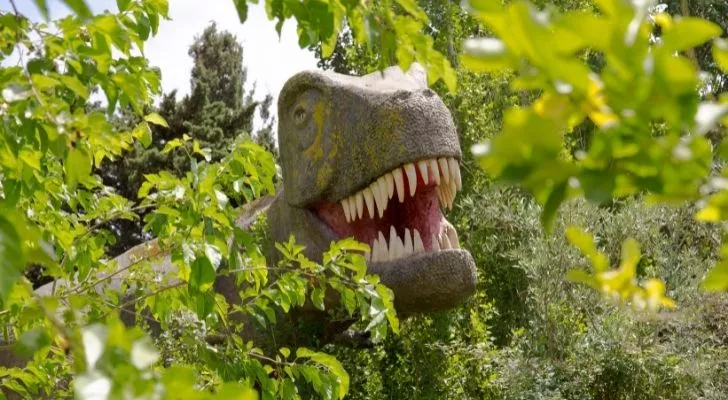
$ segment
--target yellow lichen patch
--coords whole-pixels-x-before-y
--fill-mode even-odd
[[[322,146],[325,122],[330,115],[330,109],[323,102],[318,102],[315,106],[312,116],[315,125],[314,128],[316,133],[312,144],[304,151],[304,155],[308,158],[317,161],[323,158],[324,153],[323,144]]]
[[[330,162],[326,162],[319,167],[317,175],[316,184],[318,189],[321,190],[325,189],[326,186],[330,180],[333,175],[333,169]]]

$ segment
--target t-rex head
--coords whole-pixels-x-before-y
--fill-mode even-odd
[[[289,79],[280,93],[278,104],[279,122],[278,134],[284,191],[269,214],[274,240],[284,240],[291,233],[308,248],[310,257],[319,257],[331,241],[350,236],[370,245],[372,254],[367,254],[369,272],[381,275],[382,282],[394,290],[396,309],[401,313],[441,310],[456,306],[474,292],[476,279],[474,262],[468,251],[460,249],[457,232],[443,216],[441,208],[451,208],[457,191],[461,188],[459,161],[461,154],[458,138],[451,115],[439,97],[427,87],[425,71],[415,63],[407,74],[397,67],[359,77],[319,71],[302,72]]]

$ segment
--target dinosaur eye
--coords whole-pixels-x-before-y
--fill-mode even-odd
[[[298,107],[294,112],[294,119],[295,123],[299,125],[303,123],[306,119],[306,111],[302,108]]]

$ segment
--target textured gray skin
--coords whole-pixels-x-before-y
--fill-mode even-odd
[[[425,73],[421,66],[414,64],[406,75],[397,67],[359,77],[319,71],[300,72],[289,79],[280,93],[278,105],[280,158],[283,175],[283,188],[273,197],[263,198],[244,208],[237,222],[240,227],[248,228],[260,213],[267,213],[269,236],[272,242],[285,242],[292,233],[298,242],[306,247],[305,254],[311,259],[319,261],[332,242],[340,239],[309,208],[319,201],[324,200],[334,203],[370,184],[373,180],[402,164],[428,158],[443,157],[461,157],[458,139],[451,115],[439,97],[427,87]],[[396,311],[401,315],[450,309],[474,293],[476,281],[475,263],[469,252],[460,249],[418,254],[391,262],[368,265],[368,273],[380,275],[382,282],[394,291]],[[154,240],[127,251],[116,259],[119,269],[124,269],[139,259],[163,254]],[[233,276],[219,275],[214,288],[232,304],[241,303]],[[98,290],[120,289],[131,268],[106,281]],[[0,365],[22,365],[24,361],[7,350],[0,350]],[[168,276],[174,276],[176,269],[166,255],[154,270]],[[250,324],[245,324],[246,330],[242,335],[250,339],[264,339]],[[276,265],[281,255],[271,246],[266,255],[269,265]],[[121,313],[127,323],[134,323],[136,311],[133,305]],[[48,284],[36,290],[40,295],[51,295],[54,284]],[[67,282],[57,281],[55,289],[66,286]],[[296,121],[296,112],[306,117]],[[320,313],[316,320],[327,323]],[[343,325],[333,328],[339,331],[347,327]]]
[[[306,249],[307,257],[318,259],[336,237],[333,232],[310,211],[309,207],[322,199],[335,203],[365,187],[381,175],[405,163],[436,157],[461,157],[458,137],[451,115],[440,98],[427,87],[425,73],[421,66],[414,64],[408,73],[403,73],[397,66],[361,77],[353,77],[329,72],[311,71],[299,73],[288,80],[279,96],[279,142],[284,188],[268,211],[271,239],[284,242],[291,233]],[[383,283],[394,290],[397,313],[404,314],[450,309],[474,293],[476,283],[475,264],[469,252],[462,250],[450,250],[437,253],[425,253],[392,262],[369,265],[369,272],[380,275]],[[296,111],[305,113],[304,121],[296,123]],[[277,254],[268,254],[269,261],[277,261]]]

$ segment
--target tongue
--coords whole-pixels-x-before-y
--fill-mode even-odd
[[[324,202],[315,207],[317,214],[340,238],[353,237],[359,241],[371,245],[381,231],[388,240],[391,227],[393,226],[401,240],[407,227],[411,231],[418,230],[422,239],[426,250],[431,249],[433,235],[439,234],[443,218],[439,205],[436,186],[418,187],[414,197],[407,196],[402,204],[396,196],[390,200],[382,217],[375,216],[372,220],[365,208],[363,218],[347,223],[342,206],[338,203]]]

